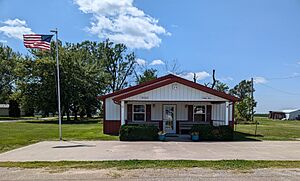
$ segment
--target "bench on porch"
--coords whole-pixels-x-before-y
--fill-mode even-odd
[[[186,121],[183,121],[179,122],[179,132],[181,135],[183,130],[188,131],[190,131],[194,124],[195,125],[207,125],[211,123],[207,122],[198,122]]]

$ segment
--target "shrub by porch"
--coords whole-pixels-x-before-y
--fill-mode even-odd
[[[191,128],[191,133],[199,133],[199,136],[201,140],[210,141],[228,141],[233,140],[233,136],[234,132],[232,127],[228,126],[221,126],[203,125],[193,125],[192,130]]]
[[[158,140],[158,132],[159,130],[157,126],[151,125],[123,125],[120,130],[120,140],[123,141],[153,141]],[[227,126],[222,126],[202,125],[194,125],[191,130],[191,133],[199,133],[200,140],[209,141],[228,141],[233,140],[233,130],[231,127]]]
[[[122,125],[120,129],[120,141],[151,141],[158,140],[158,134],[159,130],[157,126],[151,125]]]

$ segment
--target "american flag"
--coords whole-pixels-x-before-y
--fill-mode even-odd
[[[50,50],[50,42],[53,35],[49,35],[31,34],[25,34],[27,35],[23,35],[24,43],[25,47],[28,48],[35,48],[43,50]]]

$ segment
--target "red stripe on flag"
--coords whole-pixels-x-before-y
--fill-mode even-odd
[[[35,48],[45,50],[50,50],[51,46],[51,43],[50,43],[46,41],[42,41],[42,35],[38,34],[26,34],[28,35],[23,35],[24,42],[24,46],[27,48]]]

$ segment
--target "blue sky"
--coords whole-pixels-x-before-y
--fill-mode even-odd
[[[256,81],[255,85],[256,91],[255,96],[258,102],[257,112],[266,112],[270,110],[276,110],[300,108],[300,22],[300,0],[229,0],[225,1],[217,0],[195,1],[169,0],[160,1],[146,0],[103,0],[99,1],[95,0],[29,0],[25,1],[9,0],[0,0],[0,42],[11,46],[14,50],[24,53],[29,53],[23,46],[20,35],[31,32],[47,34],[50,29],[57,27],[59,31],[59,38],[64,42],[80,42],[84,40],[100,41],[106,38],[127,44],[131,50],[135,51],[140,64],[159,69],[161,75],[166,73],[164,63],[176,60],[182,72],[182,77],[191,78],[191,72],[197,72],[199,84],[211,81],[211,73],[215,68],[217,78],[226,83],[232,87],[242,80],[254,77]]]

